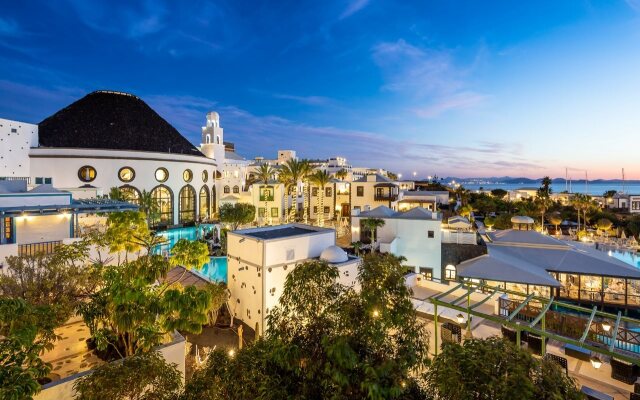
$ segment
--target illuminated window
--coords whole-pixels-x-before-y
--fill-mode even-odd
[[[96,179],[97,173],[94,167],[90,166],[82,166],[78,171],[78,176],[81,181],[86,182],[91,182]]]
[[[277,218],[279,213],[278,210],[278,208],[271,208],[271,217]]]
[[[158,182],[164,182],[168,179],[169,175],[168,171],[164,168],[158,168],[155,172],[155,177]]]
[[[448,280],[456,280],[456,267],[450,264],[445,267],[445,279]]]
[[[136,188],[132,186],[127,185],[119,187],[121,194],[122,194],[125,201],[139,205],[141,196],[140,191]]]
[[[135,176],[135,172],[132,168],[128,167],[124,167],[119,170],[118,175],[119,179],[123,182],[130,182],[134,180]]]
[[[203,186],[200,191],[199,198],[199,215],[201,219],[209,217],[209,192],[207,187]]]
[[[193,174],[191,170],[189,169],[185,169],[183,173],[183,180],[186,182],[191,182],[191,181],[193,178]]]
[[[189,185],[185,185],[181,190],[179,194],[179,223],[187,223],[195,221],[196,199],[195,190]]]
[[[173,224],[173,197],[171,192],[168,187],[162,185],[155,188],[151,191],[151,196],[153,200],[157,207],[157,219],[151,222],[155,224],[159,223],[164,224]]]

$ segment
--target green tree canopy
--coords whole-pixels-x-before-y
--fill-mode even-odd
[[[491,190],[491,194],[495,197],[499,199],[503,199],[508,193],[507,191],[503,189],[498,188],[496,189]]]
[[[252,204],[242,203],[238,203],[234,204],[224,204],[219,208],[220,220],[222,222],[231,225],[231,230],[237,230],[240,225],[251,223],[255,219],[256,209]]]
[[[16,400],[30,399],[41,390],[38,379],[45,377],[51,370],[51,365],[42,361],[39,356],[46,350],[50,350],[56,337],[53,330],[56,326],[55,319],[48,306],[33,306],[22,299],[14,298],[0,298],[0,398]]]
[[[411,373],[423,370],[427,363],[428,333],[415,314],[408,289],[404,283],[404,268],[396,257],[389,255],[373,255],[365,257],[359,268],[357,280],[361,288],[360,292],[339,284],[337,268],[322,261],[310,261],[297,266],[287,277],[279,305],[269,312],[266,336],[254,345],[237,352],[234,357],[216,351],[210,358],[207,367],[198,372],[187,388],[184,399],[246,399],[255,398],[270,399],[293,398],[322,399],[330,398],[377,399],[401,398],[412,385]]]
[[[552,361],[535,359],[530,353],[516,348],[513,344],[501,338],[493,337],[485,340],[474,339],[465,341],[463,345],[453,344],[446,345],[441,353],[434,358],[426,374],[428,392],[436,398],[444,400],[490,399],[494,400],[523,399],[521,400],[583,399],[573,380],[569,377]]]
[[[91,373],[80,378],[73,384],[77,394],[75,398],[79,400],[101,400],[105,399],[114,400],[168,400],[175,399],[182,389],[181,375],[174,365],[169,365],[158,352],[150,352],[135,355],[127,358],[120,362],[113,362],[104,364]]]
[[[6,272],[0,274],[0,297],[7,298],[18,298],[23,299],[33,306],[47,306],[57,325],[62,325],[72,316],[75,311],[76,306],[94,290],[97,283],[94,270],[88,260],[88,241],[84,240],[67,245],[59,245],[52,254],[46,254],[38,253],[34,255],[16,256],[11,256],[6,259]]]

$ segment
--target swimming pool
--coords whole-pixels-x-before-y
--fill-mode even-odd
[[[213,229],[215,225],[203,224],[199,226],[200,231],[198,236],[196,227],[190,227],[170,229],[162,232],[158,232],[158,235],[163,237],[168,241],[154,249],[159,254],[164,254],[169,253],[171,248],[181,239],[185,239],[191,241],[203,236],[205,232],[209,232]],[[194,271],[208,280],[216,282],[227,282],[227,257],[210,257],[209,262],[204,264],[200,271]]]
[[[636,253],[619,251],[615,250],[609,250],[607,253],[608,255],[616,258],[626,263],[636,267],[636,268],[640,268],[640,257]]]

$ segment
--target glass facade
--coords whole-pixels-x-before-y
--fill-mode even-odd
[[[192,186],[186,185],[180,190],[179,199],[179,223],[183,224],[193,222],[195,221],[196,199],[195,191]]]
[[[157,206],[158,217],[157,222],[159,224],[173,224],[173,197],[172,193],[168,187],[162,185],[155,188],[151,191],[151,196]]]

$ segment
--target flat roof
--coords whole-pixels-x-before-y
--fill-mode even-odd
[[[288,225],[269,226],[245,229],[228,232],[231,234],[235,234],[260,240],[268,240],[283,239],[292,237],[309,235],[329,232],[333,232],[333,229],[325,228],[302,224],[286,224]]]

